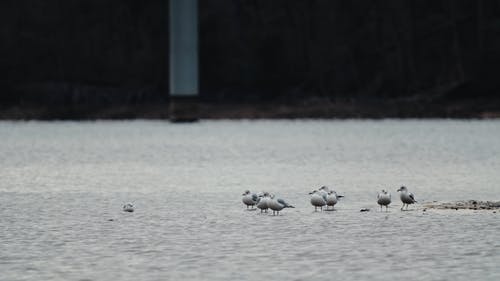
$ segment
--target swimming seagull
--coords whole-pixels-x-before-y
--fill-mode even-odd
[[[247,190],[241,195],[243,196],[242,201],[247,207],[247,210],[250,206],[253,209],[255,205],[259,202],[260,198],[257,194],[253,193],[252,193],[248,190]]]
[[[295,208],[295,207],[289,204],[284,200],[280,198],[276,199],[273,198],[276,196],[272,195],[271,194],[270,199],[267,204],[269,208],[273,210],[273,215],[277,214],[278,215],[281,210],[285,208]]]
[[[380,206],[382,212],[383,205],[384,206],[386,207],[386,211],[388,211],[388,206],[391,202],[391,194],[389,193],[385,190],[381,190],[377,197],[377,202]]]
[[[258,207],[261,211],[261,214],[264,210],[267,214],[268,207],[268,203],[270,199],[269,197],[269,193],[267,192],[263,192],[259,201],[257,204],[257,209]]]
[[[401,186],[397,191],[397,192],[401,192],[400,195],[401,200],[403,203],[403,204],[401,208],[402,211],[406,203],[406,210],[408,210],[408,205],[411,204],[418,202],[415,199],[413,194],[407,191],[409,190],[404,186]]]
[[[315,212],[316,211],[319,206],[321,211],[322,209],[322,207],[326,205],[326,196],[324,197],[322,193],[320,191],[316,190],[313,191],[309,193],[311,195],[310,202],[315,208]]]
[[[129,203],[128,203],[124,205],[123,206],[123,211],[128,212],[134,212],[134,208],[133,204]]]

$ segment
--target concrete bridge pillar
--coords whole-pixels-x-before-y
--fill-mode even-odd
[[[169,112],[171,121],[176,122],[186,122],[198,120],[198,98],[199,94],[198,71],[198,0],[170,0],[169,11],[170,9],[169,34],[170,40],[169,65],[170,105]]]

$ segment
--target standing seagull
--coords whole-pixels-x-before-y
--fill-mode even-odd
[[[242,201],[247,207],[247,210],[250,206],[253,209],[254,206],[258,203],[260,199],[258,195],[254,193],[252,193],[248,190],[247,190],[241,195],[243,196]]]
[[[317,190],[315,190],[309,193],[311,196],[310,203],[315,207],[315,211],[317,211],[317,209],[319,206],[321,211],[322,209],[322,207],[326,205],[326,195],[325,197]]]
[[[328,192],[326,199],[327,211],[330,205],[333,208],[330,210],[334,210],[334,205],[337,204],[339,198],[345,197],[341,195],[339,195],[333,190],[332,190]]]
[[[325,199],[326,202],[327,198],[327,197],[330,192],[330,191],[329,187],[325,186],[323,186],[318,189],[318,193]]]
[[[389,193],[385,190],[381,190],[377,197],[377,202],[380,206],[381,210],[381,212],[384,205],[386,208],[386,213],[388,210],[388,206],[391,202],[391,194]]]
[[[270,201],[269,194],[268,192],[263,192],[263,193],[258,203],[257,204],[257,209],[258,207],[261,211],[261,214],[264,210],[267,214],[268,207],[269,209],[268,202]]]
[[[407,191],[409,190],[404,186],[401,186],[397,191],[397,192],[401,192],[400,195],[401,200],[403,203],[403,204],[401,208],[402,211],[406,203],[406,210],[408,210],[408,205],[411,204],[418,202],[415,199],[413,194]]]
[[[275,215],[275,212],[278,216],[279,214],[279,212],[284,208],[295,208],[295,207],[289,204],[282,199],[274,199],[274,195],[271,195],[270,199],[267,204],[269,208],[273,210],[273,215]]]

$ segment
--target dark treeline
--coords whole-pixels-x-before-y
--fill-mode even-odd
[[[497,72],[500,62],[500,1],[476,0],[405,0],[377,1],[355,0],[200,0],[200,88],[202,100],[210,102],[255,103],[283,102],[290,103],[317,98],[334,102],[374,102],[392,100],[402,100],[420,104],[452,104],[458,101],[478,107],[484,111],[498,111],[500,82]],[[57,106],[85,108],[168,103],[168,0],[137,1],[133,0],[110,1],[94,0],[5,0],[0,2],[0,109],[28,106]]]

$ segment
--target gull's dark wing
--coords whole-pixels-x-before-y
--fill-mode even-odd
[[[256,202],[257,202],[259,198],[257,194],[252,194],[252,200]]]
[[[288,208],[295,208],[295,207],[287,203],[282,199],[277,199],[277,202],[283,205]]]
[[[409,192],[409,196],[415,203],[416,201],[414,197],[414,194],[410,193]]]

